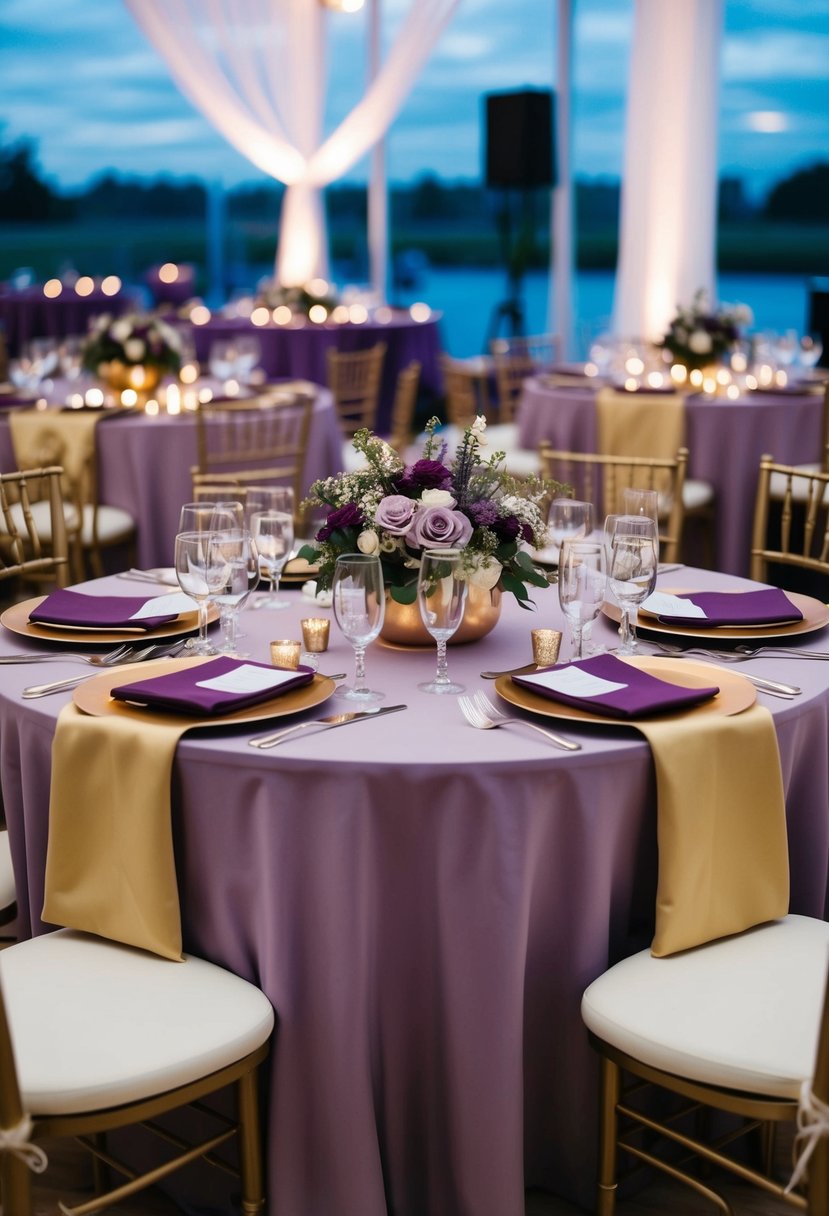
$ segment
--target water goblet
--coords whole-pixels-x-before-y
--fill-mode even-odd
[[[636,629],[638,605],[653,591],[656,582],[658,562],[656,527],[652,519],[642,516],[622,516],[617,520],[612,540],[608,582],[621,610],[619,655],[637,654]]]
[[[213,558],[220,563],[223,571],[223,579],[220,586],[211,593],[211,599],[219,608],[221,637],[217,652],[243,658],[238,649],[238,614],[260,581],[259,555],[252,537],[246,529],[229,528],[214,531],[211,543]]]
[[[657,490],[627,487],[622,492],[622,513],[626,516],[642,516],[650,518],[654,521],[656,532],[657,556],[658,557],[659,509],[659,498]]]
[[[183,504],[180,510],[179,523],[179,532],[201,532],[208,531],[211,519],[216,506],[214,501],[203,500],[195,502]]]
[[[222,531],[235,528],[242,529],[245,525],[245,518],[243,504],[236,500],[221,500],[214,503],[208,526],[209,531]]]
[[[180,588],[198,604],[198,638],[187,643],[190,652],[199,655],[214,655],[219,653],[207,638],[208,602],[211,595],[219,591],[225,576],[224,563],[220,554],[211,546],[216,534],[206,531],[179,532],[175,540],[175,569]]]
[[[273,610],[287,608],[290,602],[279,598],[279,583],[282,571],[291,554],[294,536],[293,515],[285,511],[266,511],[253,512],[251,519],[251,531],[260,559],[260,564],[264,567],[271,582],[270,595],[258,598],[257,607]]]
[[[566,539],[582,539],[590,535],[593,529],[593,503],[567,498],[555,498],[551,503],[548,515],[548,528],[553,544],[559,548]]]
[[[602,541],[578,540],[565,540],[562,545],[559,563],[558,588],[560,605],[571,630],[574,656],[578,660],[584,657],[585,628],[598,616],[605,599],[607,576],[606,550]]]
[[[365,649],[378,636],[383,624],[385,608],[385,596],[381,563],[377,555],[348,554],[337,557],[332,584],[332,605],[335,619],[342,633],[351,644],[355,653],[355,683],[339,690],[346,699],[367,703],[381,700],[385,695],[367,688],[365,672]]]
[[[421,691],[437,694],[464,692],[464,686],[451,681],[448,673],[447,642],[456,631],[463,619],[468,583],[460,577],[462,552],[458,549],[423,550],[418,578],[417,596],[421,618],[426,628],[437,644],[437,667],[434,680],[417,685]]]

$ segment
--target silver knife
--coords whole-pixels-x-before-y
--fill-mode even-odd
[[[270,735],[262,736],[248,740],[250,746],[262,749],[273,747],[283,739],[295,732],[314,727],[320,727],[324,729],[331,729],[369,718],[376,718],[386,714],[406,709],[407,705],[399,705],[379,707],[355,712],[346,712],[297,724]]]
[[[96,668],[80,675],[40,685],[31,686],[24,688],[21,694],[23,699],[34,699],[71,689],[86,681],[102,674],[107,670],[113,670],[117,667],[135,664],[151,658],[175,657],[184,646],[184,643],[177,643],[172,646],[165,646],[157,644],[146,647],[130,656],[126,662],[113,664],[111,668]]]

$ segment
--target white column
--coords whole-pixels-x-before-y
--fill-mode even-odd
[[[555,122],[555,144],[557,167],[557,182],[552,195],[550,290],[548,329],[560,335],[562,358],[567,359],[573,356],[573,288],[574,266],[573,199],[571,161],[571,101],[573,0],[557,0],[557,84]]]
[[[629,84],[618,267],[615,294],[613,328],[618,335],[656,339],[663,334],[678,304],[689,304],[698,289],[707,291],[712,302],[716,300],[717,127],[722,0],[636,0]]]
[[[371,170],[368,193],[368,242],[370,283],[378,304],[386,304],[388,285],[388,196],[386,170],[385,139],[381,136],[374,145],[371,156]],[[381,0],[370,0],[368,19],[368,86],[375,80],[380,70],[381,62]]]

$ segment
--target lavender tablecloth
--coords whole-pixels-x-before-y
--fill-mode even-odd
[[[270,1210],[285,1216],[409,1216],[523,1216],[525,1186],[544,1187],[592,1207],[595,1166],[597,1067],[578,1014],[581,990],[610,964],[646,943],[652,930],[656,877],[654,773],[647,745],[631,728],[560,723],[558,728],[583,742],[582,752],[569,754],[518,728],[479,733],[465,723],[453,698],[428,697],[415,686],[434,671],[435,653],[374,646],[368,650],[368,680],[409,711],[316,736],[307,732],[271,751],[256,751],[245,744],[254,728],[190,733],[179,745],[172,788],[185,946],[260,984],[276,1007],[278,1023],[269,1073],[267,1130]],[[761,697],[773,714],[781,750],[790,838],[793,912],[825,915],[829,866],[829,664],[764,657],[746,669],[798,684],[805,692],[794,702]],[[22,702],[22,687],[47,678],[43,665],[4,668],[0,690],[0,774],[18,885],[22,933],[40,932],[51,746],[56,719],[69,694]],[[450,649],[450,671],[470,689],[494,690],[478,674],[529,660],[531,626],[564,628],[554,589],[536,594],[540,610],[529,616],[507,599],[498,628],[480,643]],[[290,609],[242,613],[250,656],[266,661],[268,638],[297,636],[310,604],[294,590]],[[687,589],[751,586],[745,581],[686,568],[680,578]],[[335,627],[322,671],[353,670],[352,652]],[[130,582],[109,578],[93,585],[102,592],[135,593]],[[31,642],[2,631],[0,654],[31,647]],[[78,674],[78,665],[56,662],[47,669],[56,677]],[[798,648],[827,648],[825,633],[804,637]],[[595,635],[612,645],[614,626],[600,620]],[[217,1213],[218,1192],[212,1189],[201,1210]],[[335,696],[321,714],[344,704]]]
[[[180,506],[192,499],[191,469],[197,461],[196,423],[192,413],[149,415],[114,411],[103,418],[96,430],[100,502],[128,510],[137,522],[136,559],[141,567],[170,566],[173,562],[173,541],[178,528]],[[318,478],[331,476],[342,468],[342,435],[331,395],[326,389],[318,388],[313,409],[303,476],[305,490]],[[7,417],[0,411],[0,470],[16,468]]]
[[[5,333],[10,356],[17,356],[26,343],[37,337],[62,338],[69,335],[85,335],[91,319],[103,313],[118,315],[137,305],[136,292],[123,290],[114,296],[108,296],[98,289],[86,296],[77,295],[72,286],[66,286],[57,298],[44,297],[42,285],[35,285],[17,290],[0,285],[0,323]]]
[[[246,319],[213,318],[205,325],[191,327],[197,358],[206,365],[213,341],[245,333],[256,335],[261,347],[261,366],[269,378],[286,377],[307,379],[319,384],[327,384],[326,353],[329,348],[345,351],[364,350],[381,341],[387,343],[377,427],[380,432],[388,429],[391,410],[398,373],[414,359],[421,363],[421,388],[428,393],[439,396],[442,388],[439,363],[441,348],[438,313],[424,321],[416,322],[405,311],[394,311],[390,319],[383,323],[373,320],[360,324],[331,324],[319,325],[308,322],[285,325],[254,326]]]
[[[740,575],[748,574],[752,522],[759,461],[765,453],[782,462],[821,461],[822,455],[823,394],[782,395],[754,393],[737,401],[693,395],[686,398],[686,445],[690,451],[688,476],[712,483],[716,496],[716,568]],[[517,418],[520,446],[534,448],[545,438],[562,450],[597,452],[597,431],[594,388],[590,387],[549,387],[534,377],[525,383]]]

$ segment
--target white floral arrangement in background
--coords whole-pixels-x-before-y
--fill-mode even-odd
[[[129,366],[143,366],[159,368],[164,371],[177,372],[181,367],[183,352],[181,339],[176,329],[154,314],[128,313],[116,318],[109,314],[103,314],[93,320],[80,350],[84,368],[96,374],[100,374],[102,368],[112,363],[119,363]]]
[[[670,354],[672,360],[691,368],[717,363],[740,341],[746,328],[753,324],[753,312],[745,304],[723,305],[716,308],[709,304],[707,293],[700,289],[689,307],[679,307],[659,345]]]

